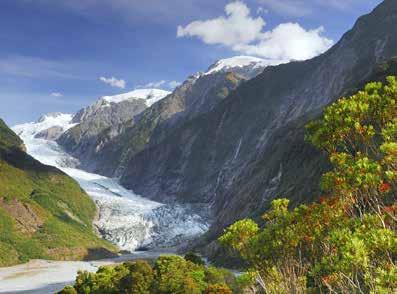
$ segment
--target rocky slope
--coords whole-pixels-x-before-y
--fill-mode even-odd
[[[94,128],[94,134],[89,136],[90,147],[86,148],[83,144],[69,139],[74,131],[83,127],[79,126],[66,133],[58,142],[81,161],[82,167],[87,170],[109,176],[118,176],[122,174],[126,163],[136,154],[149,146],[157,144],[181,126],[199,115],[210,111],[233,90],[242,82],[255,76],[261,72],[267,63],[262,59],[244,56],[240,56],[219,61],[213,65],[204,73],[198,73],[190,77],[171,94],[133,118],[126,121],[114,122],[107,128],[101,128],[102,132],[97,132],[98,128]],[[102,118],[94,112],[93,117],[94,121],[102,122]],[[84,133],[82,137],[87,137]]]
[[[287,197],[295,204],[312,200],[319,194],[318,182],[321,173],[329,167],[322,155],[304,141],[304,125],[310,120],[318,116],[324,107],[336,99],[361,86],[381,65],[397,54],[397,1],[385,0],[371,13],[360,18],[351,30],[344,35],[340,41],[327,52],[311,60],[266,67],[263,71],[256,63],[242,59],[238,66],[229,66],[230,62],[220,62],[211,67],[206,73],[193,76],[171,94],[129,121],[114,125],[100,132],[93,141],[94,152],[82,152],[79,158],[87,169],[106,175],[119,177],[122,184],[140,194],[162,202],[174,202],[207,204],[216,217],[216,221],[207,235],[206,243],[214,239],[225,227],[239,218],[260,215],[275,197]]]
[[[113,126],[117,126],[127,121],[131,121],[132,125],[135,118],[146,109],[169,94],[171,92],[155,89],[141,89],[126,93],[114,96],[106,96],[102,97],[93,104],[79,111],[73,118],[72,123],[77,124],[59,137],[58,142],[72,155],[78,158],[89,168],[92,155],[101,147],[96,145],[98,134],[111,127],[113,131],[118,129]],[[45,137],[52,136],[50,137],[57,139],[53,134],[55,130],[47,130],[42,134],[37,134]]]
[[[24,262],[30,259],[44,258],[51,259],[82,259],[109,256],[114,249],[111,245],[98,238],[94,233],[92,222],[96,213],[95,203],[80,189],[78,184],[58,169],[41,164],[25,153],[22,140],[0,120],[0,257],[0,266],[4,266]]]
[[[381,63],[397,55],[397,36],[394,31],[397,26],[397,2],[393,0],[386,0],[370,14],[360,18],[352,29],[332,48],[326,53],[311,60],[291,63],[273,67],[267,67],[262,74],[242,84],[226,98],[219,103],[209,112],[195,118],[177,129],[158,144],[154,144],[133,156],[125,167],[121,177],[121,183],[139,193],[145,195],[151,195],[160,201],[203,202],[209,203],[217,216],[217,220],[207,238],[212,239],[227,225],[239,218],[249,215],[258,215],[266,209],[273,198],[281,196],[292,199],[295,204],[304,201],[309,201],[318,194],[318,180],[320,175],[327,167],[327,163],[316,150],[304,142],[304,124],[321,112],[323,107],[346,93],[362,84]]]

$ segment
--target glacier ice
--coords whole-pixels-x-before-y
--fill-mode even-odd
[[[62,127],[64,131],[72,127],[71,122],[73,115],[57,113],[43,116],[36,122],[23,124],[13,127],[14,131],[22,138],[29,154],[44,164],[55,166],[59,168],[77,181],[80,185],[96,203],[98,208],[98,216],[95,225],[102,237],[117,245],[121,250],[133,251],[140,248],[162,248],[178,246],[206,232],[209,226],[208,217],[195,212],[204,210],[193,206],[174,204],[163,204],[146,199],[119,185],[117,180],[84,171],[77,168],[78,161],[63,151],[61,147],[54,141],[34,137],[36,134],[54,126]]]

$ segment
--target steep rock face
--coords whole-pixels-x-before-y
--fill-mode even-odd
[[[61,136],[64,131],[62,127],[58,126],[53,126],[35,135],[37,136],[34,137],[48,140],[56,140]]]
[[[157,144],[166,138],[181,126],[199,115],[207,113],[211,110],[242,82],[258,74],[265,67],[264,60],[246,57],[244,60],[233,58],[219,62],[210,67],[206,73],[199,73],[190,77],[170,95],[147,109],[135,119],[111,127],[105,130],[96,137],[96,151],[89,156],[89,162],[96,164],[89,170],[109,176],[120,176],[124,171],[125,165],[134,155],[148,147]]]
[[[58,143],[63,146],[66,150],[74,156],[80,159],[84,166],[88,169],[90,168],[92,155],[101,147],[96,144],[98,134],[111,127],[117,126],[126,121],[132,121],[149,106],[169,94],[169,92],[155,89],[141,89],[129,93],[113,96],[105,96],[101,98],[95,103],[81,110],[74,116],[72,121],[76,126],[67,131],[58,139]]]
[[[201,202],[205,201],[211,205],[217,216],[217,221],[212,228],[209,236],[215,236],[227,225],[239,218],[263,212],[273,198],[281,196],[290,198],[295,203],[311,200],[317,195],[319,174],[327,168],[326,162],[317,151],[304,142],[304,126],[307,121],[320,114],[325,106],[364,82],[379,64],[397,54],[397,36],[394,29],[397,25],[397,2],[393,0],[386,0],[370,14],[362,17],[358,20],[353,29],[344,35],[340,42],[324,54],[311,60],[291,63],[265,69],[263,73],[253,79],[242,84],[209,113],[199,116],[180,127],[160,143],[153,145],[132,157],[122,174],[121,181],[125,186],[145,195],[150,195],[161,201]]]

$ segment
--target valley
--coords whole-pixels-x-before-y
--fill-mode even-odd
[[[74,126],[70,123],[73,116],[64,114],[57,113],[44,116],[37,122],[14,126],[14,130],[23,140],[29,154],[44,164],[57,167],[76,180],[85,192],[92,197],[98,208],[98,216],[94,223],[101,236],[116,245],[122,250],[133,251],[140,248],[149,248],[174,247],[204,233],[208,229],[210,218],[195,213],[195,209],[199,211],[198,207],[166,204],[152,201],[137,195],[118,184],[117,180],[86,172],[75,167],[77,160],[65,153],[59,145],[54,141],[36,138],[37,134],[50,128],[56,126],[66,130]]]
[[[215,19],[208,15],[185,24],[171,24],[178,42],[186,41],[190,47],[169,60],[174,45],[159,47],[169,34],[157,40],[135,39],[146,22],[130,23],[131,19],[118,18],[123,27],[113,27],[116,2],[102,12],[110,19],[80,25],[88,30],[77,49],[69,52],[81,61],[69,64],[67,54],[58,62],[29,61],[22,69],[18,68],[20,60],[0,58],[0,72],[16,91],[16,75],[33,112],[22,116],[3,110],[0,126],[0,293],[39,294],[114,294],[118,293],[163,294],[394,293],[397,287],[397,0],[339,4],[319,1],[299,2],[308,9],[301,15],[283,15],[268,1],[262,1],[263,6],[242,0],[210,6],[214,9],[224,8],[223,14]],[[83,40],[103,29],[104,22],[112,28],[116,38],[107,45],[79,55],[89,44]],[[311,14],[315,11],[320,14],[336,13],[324,21],[333,31],[328,33],[322,23]],[[83,2],[85,18],[100,1]],[[29,63],[40,63],[37,76],[29,72]],[[71,4],[69,9],[52,7],[66,13],[82,7]],[[16,104],[11,93],[5,100],[5,106]],[[211,56],[207,50],[213,45],[218,46]],[[300,19],[316,27],[301,26]],[[44,1],[38,5],[45,15]],[[185,23],[193,16],[182,15]],[[97,41],[110,37],[103,33]],[[272,21],[265,22],[264,12]],[[289,22],[279,23],[284,16]],[[76,69],[80,74],[67,74]],[[120,29],[125,35],[116,37]]]

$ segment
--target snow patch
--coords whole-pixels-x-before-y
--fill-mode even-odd
[[[206,75],[216,73],[214,72],[226,71],[229,69],[236,68],[240,68],[248,66],[252,66],[254,68],[264,67],[269,65],[269,62],[267,60],[255,57],[247,56],[236,56],[234,57],[220,60],[210,67],[206,73],[205,72]]]
[[[109,103],[118,103],[131,99],[144,99],[146,103],[147,106],[149,107],[155,103],[166,97],[167,95],[171,94],[171,92],[159,89],[138,89],[127,93],[111,96],[104,96],[100,99]]]

